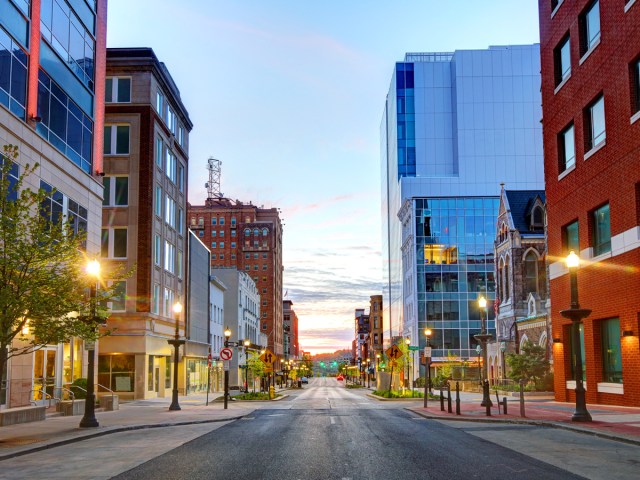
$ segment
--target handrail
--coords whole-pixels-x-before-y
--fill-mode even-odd
[[[45,398],[49,400],[49,404],[48,408],[52,407],[51,406],[51,400],[55,398],[50,394],[44,390],[41,390],[31,389],[29,393],[30,398],[32,396],[31,394],[35,392],[39,392],[41,395],[44,394]],[[36,400],[32,400],[30,401],[37,405]]]
[[[112,401],[112,405],[114,405],[115,398],[114,400],[115,395],[114,391],[98,383],[98,384],[95,385],[98,387],[98,391],[100,387],[111,393]]]
[[[71,390],[63,385],[64,386],[58,387],[56,388],[62,391],[60,392],[66,392],[69,394],[70,394],[72,402],[76,401],[75,400],[75,393]],[[62,400],[62,396],[64,395],[60,394],[61,398],[60,400]],[[72,384],[67,384],[70,385]]]

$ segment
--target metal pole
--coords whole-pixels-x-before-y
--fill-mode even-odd
[[[84,414],[79,425],[81,428],[98,427],[99,424],[95,416],[95,402],[94,381],[95,359],[95,342],[92,349],[88,349],[88,361],[87,384],[87,389]],[[96,322],[97,284],[93,281],[90,288],[91,310],[91,321],[95,328]]]
[[[224,369],[225,367],[224,374],[224,409],[228,409],[229,388],[229,375],[228,364],[225,364]]]
[[[209,396],[211,377],[211,368],[209,365],[207,368],[208,377],[207,380],[207,389],[206,402],[206,406],[208,406],[209,400]]]

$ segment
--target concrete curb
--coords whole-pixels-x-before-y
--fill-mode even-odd
[[[547,427],[561,429],[594,436],[605,439],[640,446],[640,440],[612,434],[591,429],[583,428],[563,423],[545,420],[514,419],[516,418],[501,419],[490,417],[464,417],[462,416],[448,417],[421,412],[407,407],[405,409],[422,417],[427,419],[449,421],[506,424],[518,424]]]
[[[52,442],[4,455],[0,455],[0,462],[9,459],[45,450],[107,435],[117,433],[139,430],[201,424],[212,423],[216,423],[239,420],[246,415],[241,415],[222,419],[197,420],[178,422],[169,422],[156,424],[136,425],[113,427],[107,427],[103,430],[62,440]]]

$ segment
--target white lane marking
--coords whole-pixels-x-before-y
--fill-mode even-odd
[[[331,418],[330,416],[330,421],[331,425],[335,425],[336,423],[336,418],[332,416]]]

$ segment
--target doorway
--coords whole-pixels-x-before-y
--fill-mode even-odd
[[[56,382],[56,365],[57,347],[45,347],[34,352],[33,388],[32,391],[32,400],[41,405],[45,404],[48,399],[53,399]]]

